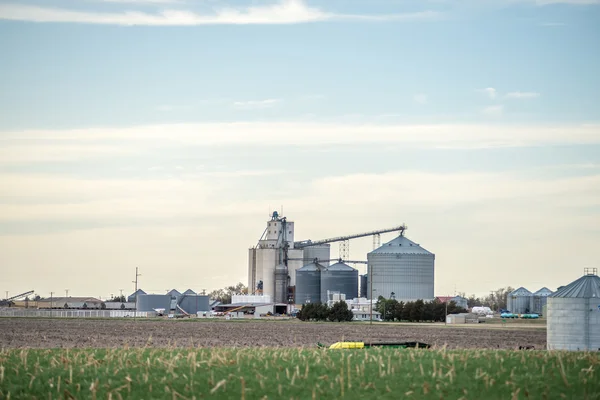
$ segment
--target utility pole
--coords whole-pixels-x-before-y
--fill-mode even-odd
[[[53,293],[55,292],[50,292],[51,296],[51,302],[50,307],[51,305],[50,312],[50,317],[52,317],[53,303]]]
[[[138,267],[136,267],[136,270],[135,281],[132,282],[135,283],[135,293],[134,291],[135,298],[135,302],[134,321],[137,315],[138,293],[137,294],[138,289],[138,277],[142,275],[140,274],[138,274]]]
[[[5,291],[6,295],[6,297],[4,298],[8,299],[8,297],[9,291]]]
[[[65,289],[65,292],[66,296],[64,297],[68,298],[69,296],[68,295],[69,289]]]

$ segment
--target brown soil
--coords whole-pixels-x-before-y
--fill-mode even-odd
[[[472,327],[458,326],[399,324],[337,323],[311,323],[296,321],[252,321],[162,320],[139,320],[119,319],[101,320],[67,319],[0,318],[0,348],[97,348],[130,346],[177,347],[199,346],[204,347],[262,346],[273,347],[313,347],[318,342],[329,344],[339,341],[417,341],[450,348],[488,348],[514,349],[520,346],[533,346],[537,349],[546,349],[546,332],[545,328],[531,329],[513,328],[509,329],[487,328],[480,325]]]

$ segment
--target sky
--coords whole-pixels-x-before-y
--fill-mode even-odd
[[[406,236],[436,254],[435,295],[463,292],[483,295],[503,286],[555,289],[580,277],[586,267],[600,269],[600,0],[327,0],[0,0],[0,297],[33,289],[42,296],[64,294],[102,297],[133,292],[136,266],[142,289],[160,294],[169,289],[211,290],[247,280],[248,249],[256,244],[273,209],[295,221],[297,239],[319,239],[407,224]],[[350,242],[350,258],[363,261],[374,246],[371,236]],[[395,234],[385,234],[381,241],[393,240]]]

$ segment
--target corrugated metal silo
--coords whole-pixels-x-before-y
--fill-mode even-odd
[[[367,292],[368,286],[368,278],[366,274],[364,275],[360,275],[360,297],[365,298],[367,298],[368,290]]]
[[[368,253],[368,287],[367,297],[371,297],[370,279],[374,279],[372,286],[373,291],[372,298],[382,296],[386,298],[392,298],[392,292],[398,301],[434,300],[434,267],[435,255],[414,242],[401,235],[395,239]]]
[[[542,314],[542,310],[547,303],[547,298],[553,293],[549,288],[544,287],[532,294],[530,309],[532,313]]]
[[[523,314],[531,312],[531,301],[532,293],[524,287],[520,287],[514,291],[509,294],[509,299],[511,299],[511,308],[509,311],[516,314]]]
[[[164,309],[168,311],[170,308],[171,296],[167,294],[163,295],[155,294],[139,294],[137,301],[137,311],[150,312],[156,309]]]
[[[138,290],[127,297],[127,302],[135,302],[136,300],[136,296],[139,295],[146,294],[142,289],[138,289]]]
[[[330,260],[330,244],[323,244],[325,245],[310,246],[303,248],[304,253],[303,256],[304,261],[304,265],[311,263],[317,258],[319,264],[326,267],[330,265],[329,258]]]
[[[275,269],[274,275],[275,279],[275,302],[280,303],[287,303],[288,275],[288,267],[284,264],[279,264]]]
[[[317,303],[321,301],[321,272],[324,267],[321,264],[313,262],[304,266],[296,271],[296,285],[295,300],[296,304]]]
[[[325,268],[321,272],[321,303],[327,303],[327,291],[336,291],[346,295],[346,299],[352,299],[358,297],[358,270],[355,269],[340,261]]]
[[[183,294],[178,301],[178,305],[186,312],[189,314],[196,314],[197,312],[210,311],[209,300],[209,296],[203,295],[189,295]]]
[[[596,351],[600,349],[600,277],[594,274],[587,274],[548,297],[547,308],[547,346],[549,350]]]

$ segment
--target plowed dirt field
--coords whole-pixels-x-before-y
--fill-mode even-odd
[[[128,346],[133,347],[149,346],[154,347],[244,347],[255,346],[278,347],[313,347],[318,342],[329,344],[342,340],[357,341],[417,341],[450,348],[513,349],[523,346],[533,346],[537,349],[546,349],[546,328],[507,328],[475,326],[450,326],[427,324],[382,324],[376,323],[371,326],[367,323],[311,323],[294,320],[284,321],[265,321],[155,320],[107,319],[103,320],[73,319],[0,318],[0,348],[99,348]]]

